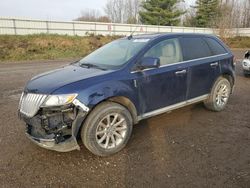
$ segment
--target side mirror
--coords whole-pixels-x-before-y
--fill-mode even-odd
[[[159,58],[149,57],[144,57],[141,61],[139,65],[136,67],[140,70],[151,68],[158,68],[160,65],[160,60]]]

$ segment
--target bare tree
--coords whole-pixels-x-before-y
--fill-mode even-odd
[[[123,23],[138,23],[139,21],[139,12],[141,0],[108,0],[104,10],[107,15],[112,22]]]
[[[140,6],[142,1],[138,0],[127,0],[125,1],[126,5],[126,9],[125,14],[126,23],[135,24],[139,22],[139,16]]]
[[[111,20],[113,22],[123,23],[123,17],[125,10],[125,5],[123,0],[108,0],[107,5],[106,3],[105,11],[108,16]]]
[[[242,23],[243,21],[243,27],[250,27],[250,1],[249,0],[245,0],[244,5],[243,19]]]
[[[75,21],[81,21],[96,22],[110,22],[110,19],[106,16],[102,16],[100,12],[100,11],[93,9],[86,9],[82,11],[81,12],[81,16],[75,19]]]
[[[224,16],[230,18],[230,27],[238,28],[241,27],[250,27],[250,0],[221,0],[221,12],[223,15],[224,8],[229,9],[229,10],[226,15],[225,13]]]

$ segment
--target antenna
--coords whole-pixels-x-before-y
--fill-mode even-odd
[[[135,28],[127,38],[129,39],[127,40],[131,40],[133,37],[134,32],[135,32],[140,25],[137,25]]]

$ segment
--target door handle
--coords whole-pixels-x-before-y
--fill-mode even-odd
[[[213,67],[218,66],[218,62],[214,62],[216,63],[211,63],[210,66]]]
[[[186,70],[183,70],[175,72],[176,75],[186,74],[187,71]]]

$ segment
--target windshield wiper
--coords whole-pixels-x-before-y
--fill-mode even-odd
[[[95,68],[103,70],[108,70],[106,69],[101,67],[95,64],[87,63],[80,63],[80,66],[83,67],[83,66],[89,68]]]

